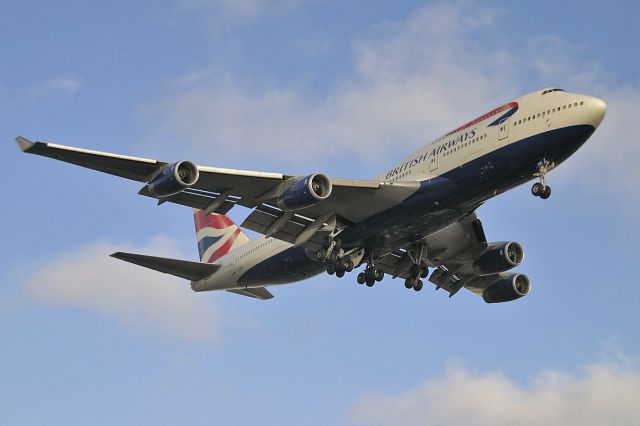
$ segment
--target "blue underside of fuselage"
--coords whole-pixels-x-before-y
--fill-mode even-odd
[[[558,165],[569,157],[591,136],[595,128],[589,125],[577,125],[541,133],[507,145],[460,166],[432,179],[423,181],[419,190],[399,205],[373,216],[342,232],[341,238],[345,247],[373,247],[383,252],[404,246],[459,220],[491,197],[531,180],[538,169],[538,163],[545,159]],[[300,280],[324,271],[324,264],[311,260],[306,254],[304,248],[291,248],[264,261],[245,272],[239,282],[244,285],[284,284]]]

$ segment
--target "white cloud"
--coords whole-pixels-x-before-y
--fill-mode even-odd
[[[69,96],[75,94],[79,89],[82,83],[82,79],[75,76],[64,76],[60,77],[56,77],[46,81],[34,88],[31,95],[32,98],[39,99],[58,95]]]
[[[299,7],[302,3],[314,0],[176,0],[176,8],[178,12],[187,12],[196,13],[217,24],[236,24],[242,22],[249,22],[268,14],[277,14],[281,15],[290,13]]]
[[[37,269],[27,280],[27,292],[37,300],[51,306],[74,307],[94,311],[111,318],[117,319],[127,326],[136,330],[158,332],[193,341],[220,340],[219,308],[211,298],[192,292],[187,281],[140,267],[109,257],[114,251],[126,251],[171,257],[180,257],[173,243],[164,237],[157,237],[145,247],[131,247],[103,242],[97,242],[69,252],[46,264],[38,265]]]
[[[294,88],[244,88],[236,79],[214,71],[208,79],[197,78],[197,84],[169,98],[155,108],[157,121],[167,123],[166,130],[206,151],[212,151],[228,160],[248,156],[253,160],[275,155],[285,162],[298,163],[302,160],[316,163],[351,155],[369,164],[380,164],[389,153],[416,148],[456,124],[461,117],[477,115],[503,101],[495,93],[511,93],[508,73],[510,58],[497,48],[474,51],[465,47],[468,38],[491,27],[495,15],[473,7],[473,13],[464,13],[462,5],[441,5],[423,9],[389,35],[370,40],[360,40],[354,45],[356,69],[354,76],[336,87],[321,100],[310,100]],[[462,25],[458,22],[460,17],[472,15],[477,18]],[[179,80],[191,81],[191,74]]]
[[[396,395],[377,393],[368,394],[356,401],[350,408],[349,419],[353,424],[380,425],[474,425],[478,426],[577,425],[621,425],[640,424],[640,406],[636,400],[640,390],[640,370],[624,362],[604,362],[587,366],[578,374],[574,375],[552,370],[542,372],[524,386],[500,372],[479,374],[458,366],[449,367],[442,376],[427,380],[415,388]]]

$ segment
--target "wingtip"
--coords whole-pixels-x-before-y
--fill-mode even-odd
[[[15,140],[19,147],[23,152],[27,152],[30,148],[34,146],[34,143],[27,139],[21,136],[19,136],[15,138]]]

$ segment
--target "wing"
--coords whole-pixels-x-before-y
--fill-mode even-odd
[[[346,226],[355,223],[398,204],[418,190],[419,182],[389,182],[365,180],[330,179],[333,189],[329,197],[318,202],[310,207],[287,213],[280,209],[275,201],[283,184],[299,177],[284,174],[198,166],[199,178],[194,185],[175,195],[162,198],[154,197],[145,183],[139,194],[158,199],[160,203],[171,202],[204,210],[208,213],[214,212],[224,214],[237,204],[254,209],[241,226],[298,245],[310,243],[318,230],[327,223],[338,221]],[[84,167],[133,180],[147,183],[171,163],[150,159],[127,156],[41,142],[32,142],[23,137],[17,137],[16,141],[23,152],[52,158]]]

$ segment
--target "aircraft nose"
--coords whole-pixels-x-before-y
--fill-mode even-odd
[[[594,127],[598,127],[605,115],[607,111],[607,105],[603,100],[598,98],[593,97],[589,99],[588,104],[589,120]]]

